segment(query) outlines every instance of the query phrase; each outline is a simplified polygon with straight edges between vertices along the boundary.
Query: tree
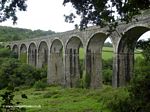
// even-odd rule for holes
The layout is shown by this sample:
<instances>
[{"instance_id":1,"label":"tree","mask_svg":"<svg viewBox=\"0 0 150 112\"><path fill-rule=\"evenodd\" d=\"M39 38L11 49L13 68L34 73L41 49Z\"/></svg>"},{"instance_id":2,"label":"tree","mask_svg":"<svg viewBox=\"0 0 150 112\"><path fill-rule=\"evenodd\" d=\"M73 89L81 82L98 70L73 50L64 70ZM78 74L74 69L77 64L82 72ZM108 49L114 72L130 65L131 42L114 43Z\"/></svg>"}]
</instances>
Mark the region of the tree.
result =
<instances>
[{"instance_id":1,"label":"tree","mask_svg":"<svg viewBox=\"0 0 150 112\"><path fill-rule=\"evenodd\" d=\"M26 0L1 0L0 3L0 22L6 21L8 19L12 19L13 23L15 24L17 20L17 16L16 13L18 10L21 11L26 11L27 5L26 4Z\"/></svg>"},{"instance_id":2,"label":"tree","mask_svg":"<svg viewBox=\"0 0 150 112\"><path fill-rule=\"evenodd\" d=\"M146 40L139 40L141 41L137 42L137 46L136 47L140 49L142 49L142 53L144 57L146 64L150 64L150 39Z\"/></svg>"},{"instance_id":3,"label":"tree","mask_svg":"<svg viewBox=\"0 0 150 112\"><path fill-rule=\"evenodd\" d=\"M81 17L80 28L82 29L87 27L89 23L90 24L99 25L102 27L109 25L111 29L116 27L117 26L117 22L115 17L116 13L118 15L117 20L126 21L127 23L131 21L132 20L134 15L140 14L141 9L142 10L145 10L150 8L150 0L64 0L63 4L66 5L67 3L71 3L72 5L76 10L76 14L80 16ZM65 15L67 23L68 22L74 22L72 21L76 18L75 14L71 13L71 14L67 16Z\"/></svg>"}]
</instances>

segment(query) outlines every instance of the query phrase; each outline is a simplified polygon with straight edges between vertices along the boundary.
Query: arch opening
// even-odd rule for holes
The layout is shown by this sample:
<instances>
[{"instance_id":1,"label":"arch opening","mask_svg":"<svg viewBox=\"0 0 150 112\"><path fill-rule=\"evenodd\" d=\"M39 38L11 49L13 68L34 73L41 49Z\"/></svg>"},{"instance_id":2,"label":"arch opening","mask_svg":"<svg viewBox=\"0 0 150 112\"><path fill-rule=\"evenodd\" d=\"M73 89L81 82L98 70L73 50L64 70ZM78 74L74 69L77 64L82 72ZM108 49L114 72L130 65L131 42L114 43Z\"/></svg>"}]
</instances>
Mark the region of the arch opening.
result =
<instances>
[{"instance_id":1,"label":"arch opening","mask_svg":"<svg viewBox=\"0 0 150 112\"><path fill-rule=\"evenodd\" d=\"M19 57L19 52L18 47L19 46L15 45L12 47L13 55L16 59L17 58Z\"/></svg>"},{"instance_id":2,"label":"arch opening","mask_svg":"<svg viewBox=\"0 0 150 112\"><path fill-rule=\"evenodd\" d=\"M20 61L23 63L27 63L27 48L25 44L21 44L20 49Z\"/></svg>"},{"instance_id":3,"label":"arch opening","mask_svg":"<svg viewBox=\"0 0 150 112\"><path fill-rule=\"evenodd\" d=\"M125 32L120 41L118 45L117 54L117 61L118 65L117 74L117 86L123 86L127 85L130 81L133 75L134 69L134 50L136 46L137 41L141 36L143 34L149 30L149 28L141 26L137 26L135 27L134 27Z\"/></svg>"},{"instance_id":4,"label":"arch opening","mask_svg":"<svg viewBox=\"0 0 150 112\"><path fill-rule=\"evenodd\" d=\"M46 42L42 41L39 46L38 51L38 67L41 68L47 68L48 60L48 46Z\"/></svg>"},{"instance_id":5,"label":"arch opening","mask_svg":"<svg viewBox=\"0 0 150 112\"><path fill-rule=\"evenodd\" d=\"M102 74L103 84L106 85L112 85L112 81L113 71L113 63L114 59L113 61L114 57L113 59L114 55L114 47L112 42L109 36L104 42L102 50Z\"/></svg>"},{"instance_id":6,"label":"arch opening","mask_svg":"<svg viewBox=\"0 0 150 112\"><path fill-rule=\"evenodd\" d=\"M66 45L65 54L65 58L66 64L65 68L66 74L65 76L66 86L73 87L81 87L85 86L83 84L84 77L83 76L84 72L83 74L84 68L84 55L83 46L82 42L79 37L75 36L74 36L70 38Z\"/></svg>"},{"instance_id":7,"label":"arch opening","mask_svg":"<svg viewBox=\"0 0 150 112\"><path fill-rule=\"evenodd\" d=\"M37 65L37 48L35 44L36 43L32 43L29 45L28 52L28 63L33 66L36 67Z\"/></svg>"},{"instance_id":8,"label":"arch opening","mask_svg":"<svg viewBox=\"0 0 150 112\"><path fill-rule=\"evenodd\" d=\"M7 45L6 48L11 49L11 46L9 45Z\"/></svg>"},{"instance_id":9,"label":"arch opening","mask_svg":"<svg viewBox=\"0 0 150 112\"><path fill-rule=\"evenodd\" d=\"M53 41L51 46L50 49L50 61L48 71L49 71L48 82L48 83L53 84L60 85L64 85L64 71L63 56L63 47L62 42L58 39L57 39Z\"/></svg>"},{"instance_id":10,"label":"arch opening","mask_svg":"<svg viewBox=\"0 0 150 112\"><path fill-rule=\"evenodd\" d=\"M103 33L97 33L93 35L90 39L87 46L86 51L86 87L96 88L100 88L102 85L102 49L105 39L106 41L107 35Z\"/></svg>"}]
</instances>

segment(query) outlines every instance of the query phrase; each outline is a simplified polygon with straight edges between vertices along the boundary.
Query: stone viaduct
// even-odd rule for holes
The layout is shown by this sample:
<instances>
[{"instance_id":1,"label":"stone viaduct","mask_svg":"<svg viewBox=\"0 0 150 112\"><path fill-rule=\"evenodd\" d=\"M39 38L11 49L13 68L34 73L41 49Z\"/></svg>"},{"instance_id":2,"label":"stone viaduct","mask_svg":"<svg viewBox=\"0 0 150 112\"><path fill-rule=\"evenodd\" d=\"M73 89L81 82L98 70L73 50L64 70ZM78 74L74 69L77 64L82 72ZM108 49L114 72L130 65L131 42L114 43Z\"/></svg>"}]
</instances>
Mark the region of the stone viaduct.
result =
<instances>
[{"instance_id":1,"label":"stone viaduct","mask_svg":"<svg viewBox=\"0 0 150 112\"><path fill-rule=\"evenodd\" d=\"M108 37L107 32L108 27L102 28L94 26L88 28L83 31L74 30L38 38L9 42L7 43L7 47L11 48L20 58L22 54L26 55L26 62L29 64L38 68L44 67L46 64L48 69L47 82L50 84L56 84L68 87L77 87L81 79L85 77L86 86L93 88L98 88L102 86L102 49L104 42ZM135 17L139 20L137 21L133 21L128 24L124 23L120 23L116 30L109 37L112 41L114 54L113 57L113 68L112 85L115 87L124 86L129 82L132 77L134 62L134 49L137 41L141 35L150 30L150 11L147 12ZM85 75L81 74L81 68L79 58L79 47L84 49L85 58L83 63L84 67Z\"/></svg>"}]
</instances>

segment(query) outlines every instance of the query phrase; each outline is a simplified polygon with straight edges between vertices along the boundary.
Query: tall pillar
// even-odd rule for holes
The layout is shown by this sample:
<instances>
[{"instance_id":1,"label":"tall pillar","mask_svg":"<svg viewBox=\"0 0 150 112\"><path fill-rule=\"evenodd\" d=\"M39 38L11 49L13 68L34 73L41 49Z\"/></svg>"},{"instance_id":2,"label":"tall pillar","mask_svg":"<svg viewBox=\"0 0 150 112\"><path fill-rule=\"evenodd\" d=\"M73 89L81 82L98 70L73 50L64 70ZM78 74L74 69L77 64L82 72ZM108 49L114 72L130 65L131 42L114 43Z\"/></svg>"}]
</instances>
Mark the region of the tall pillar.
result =
<instances>
[{"instance_id":1,"label":"tall pillar","mask_svg":"<svg viewBox=\"0 0 150 112\"><path fill-rule=\"evenodd\" d=\"M50 53L50 60L49 58L50 61L48 63L48 74L49 72L48 76L49 74L48 79L48 83L51 84L60 85L64 85L64 73L63 62L62 53L57 51L57 52Z\"/></svg>"},{"instance_id":2,"label":"tall pillar","mask_svg":"<svg viewBox=\"0 0 150 112\"><path fill-rule=\"evenodd\" d=\"M67 49L65 56L65 70L66 74L65 72L66 86L69 87L78 87L79 85L80 79L79 64L79 54L77 49L75 49L69 48L71 49Z\"/></svg>"},{"instance_id":3,"label":"tall pillar","mask_svg":"<svg viewBox=\"0 0 150 112\"><path fill-rule=\"evenodd\" d=\"M36 49L32 49L29 51L28 58L28 63L33 66L36 67L37 63L37 54L38 56L37 51Z\"/></svg>"},{"instance_id":4,"label":"tall pillar","mask_svg":"<svg viewBox=\"0 0 150 112\"><path fill-rule=\"evenodd\" d=\"M100 88L102 85L102 58L99 52L98 53L90 50L88 50L86 56L86 87L96 88Z\"/></svg>"},{"instance_id":5,"label":"tall pillar","mask_svg":"<svg viewBox=\"0 0 150 112\"><path fill-rule=\"evenodd\" d=\"M28 48L26 54L27 52L27 58L26 63L29 64L29 53Z\"/></svg>"},{"instance_id":6,"label":"tall pillar","mask_svg":"<svg viewBox=\"0 0 150 112\"><path fill-rule=\"evenodd\" d=\"M47 75L47 80L48 84L51 84L49 85L53 84L54 81L52 71L51 73L52 69L51 58L52 58L51 55L51 53L48 53L48 59L47 72L48 70Z\"/></svg>"},{"instance_id":7,"label":"tall pillar","mask_svg":"<svg viewBox=\"0 0 150 112\"><path fill-rule=\"evenodd\" d=\"M118 72L117 74L118 70L118 60L119 62L118 58L118 54L116 53L114 53L113 58L113 68L112 81L112 86L114 87L118 87L118 81L119 83L118 76Z\"/></svg>"},{"instance_id":8,"label":"tall pillar","mask_svg":"<svg viewBox=\"0 0 150 112\"><path fill-rule=\"evenodd\" d=\"M70 49L66 49L65 56L65 86L67 87L71 87L71 83L70 85L71 81L70 78L71 80L70 75L70 65L72 65L71 62L73 62L69 59L71 58L70 53Z\"/></svg>"},{"instance_id":9,"label":"tall pillar","mask_svg":"<svg viewBox=\"0 0 150 112\"><path fill-rule=\"evenodd\" d=\"M112 81L113 79L113 86L115 87L126 86L129 82L131 78L133 73L134 63L134 53L118 53L120 54L116 54L116 56L114 60L115 61L114 64L115 62L114 67L114 72L115 72Z\"/></svg>"}]
</instances>

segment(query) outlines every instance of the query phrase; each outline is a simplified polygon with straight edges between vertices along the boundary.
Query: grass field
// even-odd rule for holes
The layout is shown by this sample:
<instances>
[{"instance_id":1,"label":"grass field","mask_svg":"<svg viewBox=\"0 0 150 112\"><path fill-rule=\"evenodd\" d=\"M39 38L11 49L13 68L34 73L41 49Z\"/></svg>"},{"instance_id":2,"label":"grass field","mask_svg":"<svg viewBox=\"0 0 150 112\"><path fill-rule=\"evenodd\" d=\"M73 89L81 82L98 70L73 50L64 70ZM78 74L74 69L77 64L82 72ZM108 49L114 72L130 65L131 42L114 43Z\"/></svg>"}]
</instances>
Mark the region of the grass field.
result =
<instances>
[{"instance_id":1,"label":"grass field","mask_svg":"<svg viewBox=\"0 0 150 112\"><path fill-rule=\"evenodd\" d=\"M19 91L15 93L15 101L19 101L23 102L23 103L19 105L32 106L34 107L30 108L26 108L27 112L109 112L111 111L107 108L105 103L107 102L107 103L116 95L123 93L123 95L126 95L126 93L124 89L115 89L111 87L103 87L103 89L92 90L88 89L75 88L65 89L61 87L48 87L44 90L40 91L38 91L33 88L22 90ZM28 98L26 99L21 99L20 95L22 94L26 94ZM1 93L3 92L1 91L0 91Z\"/></svg>"},{"instance_id":2,"label":"grass field","mask_svg":"<svg viewBox=\"0 0 150 112\"><path fill-rule=\"evenodd\" d=\"M113 58L113 48L111 47L103 47L102 52L102 57L105 61L106 60ZM137 56L142 57L141 51L137 50L135 50L135 58L139 57ZM82 48L80 48L80 59L84 59L84 52Z\"/></svg>"}]
</instances>

